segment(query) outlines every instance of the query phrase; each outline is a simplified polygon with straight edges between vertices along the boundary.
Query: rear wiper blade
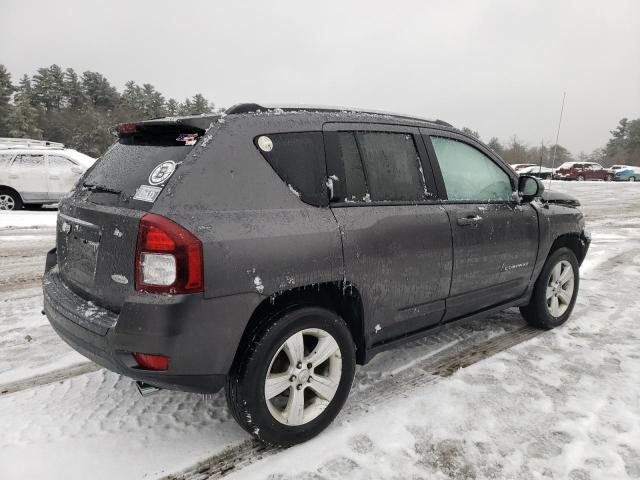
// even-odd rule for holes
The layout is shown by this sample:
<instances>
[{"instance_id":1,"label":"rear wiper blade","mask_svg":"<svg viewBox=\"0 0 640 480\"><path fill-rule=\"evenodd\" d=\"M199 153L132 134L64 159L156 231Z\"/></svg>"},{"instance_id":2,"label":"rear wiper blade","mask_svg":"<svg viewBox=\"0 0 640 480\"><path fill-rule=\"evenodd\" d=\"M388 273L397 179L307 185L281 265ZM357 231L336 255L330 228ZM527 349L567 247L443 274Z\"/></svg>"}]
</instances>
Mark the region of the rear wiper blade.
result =
<instances>
[{"instance_id":1,"label":"rear wiper blade","mask_svg":"<svg viewBox=\"0 0 640 480\"><path fill-rule=\"evenodd\" d=\"M120 194L121 192L122 191L114 189L98 184L88 184L86 183L82 185L91 191L98 192Z\"/></svg>"}]
</instances>

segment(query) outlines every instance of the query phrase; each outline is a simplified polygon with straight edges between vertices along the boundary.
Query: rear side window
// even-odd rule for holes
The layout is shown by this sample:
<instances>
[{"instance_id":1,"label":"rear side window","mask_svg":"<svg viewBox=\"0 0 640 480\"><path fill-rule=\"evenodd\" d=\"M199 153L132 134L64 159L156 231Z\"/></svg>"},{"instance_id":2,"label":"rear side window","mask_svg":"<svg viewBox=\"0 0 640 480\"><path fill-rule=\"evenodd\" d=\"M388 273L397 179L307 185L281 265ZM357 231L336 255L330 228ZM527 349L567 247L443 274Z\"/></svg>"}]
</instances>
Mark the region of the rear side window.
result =
<instances>
[{"instance_id":1,"label":"rear side window","mask_svg":"<svg viewBox=\"0 0 640 480\"><path fill-rule=\"evenodd\" d=\"M258 136L255 140L256 146L267 161L275 171L289 187L296 194L305 202L317 206L327 206L328 200L326 181L326 172L323 137L321 132L291 132L293 133L270 134L266 135L271 141L272 150L266 151L258 147Z\"/></svg>"},{"instance_id":2,"label":"rear side window","mask_svg":"<svg viewBox=\"0 0 640 480\"><path fill-rule=\"evenodd\" d=\"M32 154L21 154L17 155L11 167L18 168L39 168L44 166L44 155Z\"/></svg>"},{"instance_id":3,"label":"rear side window","mask_svg":"<svg viewBox=\"0 0 640 480\"><path fill-rule=\"evenodd\" d=\"M76 165L66 158L60 156L48 155L49 166L56 169L69 169Z\"/></svg>"},{"instance_id":4,"label":"rear side window","mask_svg":"<svg viewBox=\"0 0 640 480\"><path fill-rule=\"evenodd\" d=\"M344 169L344 186L347 196L346 201L364 201L368 192L364 171L357 144L355 134L351 132L339 132L337 136L338 155Z\"/></svg>"},{"instance_id":5,"label":"rear side window","mask_svg":"<svg viewBox=\"0 0 640 480\"><path fill-rule=\"evenodd\" d=\"M371 200L378 201L406 201L423 200L425 196L425 191L420 178L420 172L418 167L419 157L412 135L401 133L373 132L357 132L358 142L359 142Z\"/></svg>"}]
</instances>

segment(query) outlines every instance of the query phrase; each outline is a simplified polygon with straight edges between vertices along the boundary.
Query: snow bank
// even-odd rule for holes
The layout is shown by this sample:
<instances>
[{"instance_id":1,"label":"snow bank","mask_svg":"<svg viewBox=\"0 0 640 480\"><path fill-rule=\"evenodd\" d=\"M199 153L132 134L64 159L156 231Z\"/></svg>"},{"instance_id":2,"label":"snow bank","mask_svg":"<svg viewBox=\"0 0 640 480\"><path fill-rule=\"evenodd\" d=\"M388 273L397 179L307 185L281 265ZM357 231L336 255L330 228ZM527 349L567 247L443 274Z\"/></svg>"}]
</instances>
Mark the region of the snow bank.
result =
<instances>
[{"instance_id":1,"label":"snow bank","mask_svg":"<svg viewBox=\"0 0 640 480\"><path fill-rule=\"evenodd\" d=\"M57 210L42 211L0 211L0 229L34 228L43 227L55 227L56 224Z\"/></svg>"}]
</instances>

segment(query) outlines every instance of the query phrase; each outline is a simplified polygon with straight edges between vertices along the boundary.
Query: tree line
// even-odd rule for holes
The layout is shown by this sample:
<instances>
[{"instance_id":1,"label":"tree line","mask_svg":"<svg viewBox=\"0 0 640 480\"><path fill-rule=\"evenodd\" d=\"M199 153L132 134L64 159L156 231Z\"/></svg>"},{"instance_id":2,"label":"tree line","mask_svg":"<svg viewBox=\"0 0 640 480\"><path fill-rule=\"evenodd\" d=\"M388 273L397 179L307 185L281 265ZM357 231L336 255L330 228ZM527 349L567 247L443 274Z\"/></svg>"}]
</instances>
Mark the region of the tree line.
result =
<instances>
[{"instance_id":1,"label":"tree line","mask_svg":"<svg viewBox=\"0 0 640 480\"><path fill-rule=\"evenodd\" d=\"M172 98L166 98L149 83L140 85L133 81L127 82L121 93L99 72L85 71L80 75L71 68L63 69L56 64L41 68L31 77L25 75L14 85L6 67L0 64L0 137L33 138L59 142L97 158L114 140L110 132L114 124L167 116L214 112L216 106L199 93L180 102ZM561 145L539 145L529 146L514 135L506 143L501 143L498 138L493 137L486 143L510 164L523 163L540 164L544 166L559 165L567 161L592 161L608 166L615 164L640 165L640 119L630 120L623 118L611 132L611 137L606 145L591 152L574 155ZM479 133L465 127L463 131L480 138Z\"/></svg>"},{"instance_id":2,"label":"tree line","mask_svg":"<svg viewBox=\"0 0 640 480\"><path fill-rule=\"evenodd\" d=\"M116 123L168 116L215 112L215 105L199 93L180 102L172 98L166 98L149 83L140 85L133 81L127 82L121 93L99 72L85 71L80 75L71 68L63 69L57 65L41 68L31 77L24 75L15 85L5 66L0 64L0 137L43 139L59 142L94 157L101 155L114 140L110 130Z\"/></svg>"},{"instance_id":3,"label":"tree line","mask_svg":"<svg viewBox=\"0 0 640 480\"><path fill-rule=\"evenodd\" d=\"M563 163L572 161L583 162L596 162L606 167L616 164L620 164L640 166L640 119L630 120L623 118L619 122L615 129L610 131L611 136L607 143L604 147L598 148L589 153L581 152L574 156L568 149L559 144L539 145L529 146L515 135L510 138L505 144L501 143L497 137L492 137L486 144L503 158L508 164L534 164L549 167L557 167ZM476 137L481 138L477 132L465 127L463 131Z\"/></svg>"}]
</instances>

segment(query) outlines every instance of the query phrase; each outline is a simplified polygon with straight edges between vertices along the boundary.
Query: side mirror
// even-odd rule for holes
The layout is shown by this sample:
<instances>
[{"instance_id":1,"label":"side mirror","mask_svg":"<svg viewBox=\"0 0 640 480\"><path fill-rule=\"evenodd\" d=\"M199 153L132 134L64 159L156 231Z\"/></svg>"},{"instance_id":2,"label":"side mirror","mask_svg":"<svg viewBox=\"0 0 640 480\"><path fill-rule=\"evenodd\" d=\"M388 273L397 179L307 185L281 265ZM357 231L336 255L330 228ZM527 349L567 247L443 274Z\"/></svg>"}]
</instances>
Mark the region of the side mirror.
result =
<instances>
[{"instance_id":1,"label":"side mirror","mask_svg":"<svg viewBox=\"0 0 640 480\"><path fill-rule=\"evenodd\" d=\"M541 196L544 190L544 185L540 179L532 176L525 176L519 176L518 187L518 191L523 201L530 202L535 198Z\"/></svg>"}]
</instances>

